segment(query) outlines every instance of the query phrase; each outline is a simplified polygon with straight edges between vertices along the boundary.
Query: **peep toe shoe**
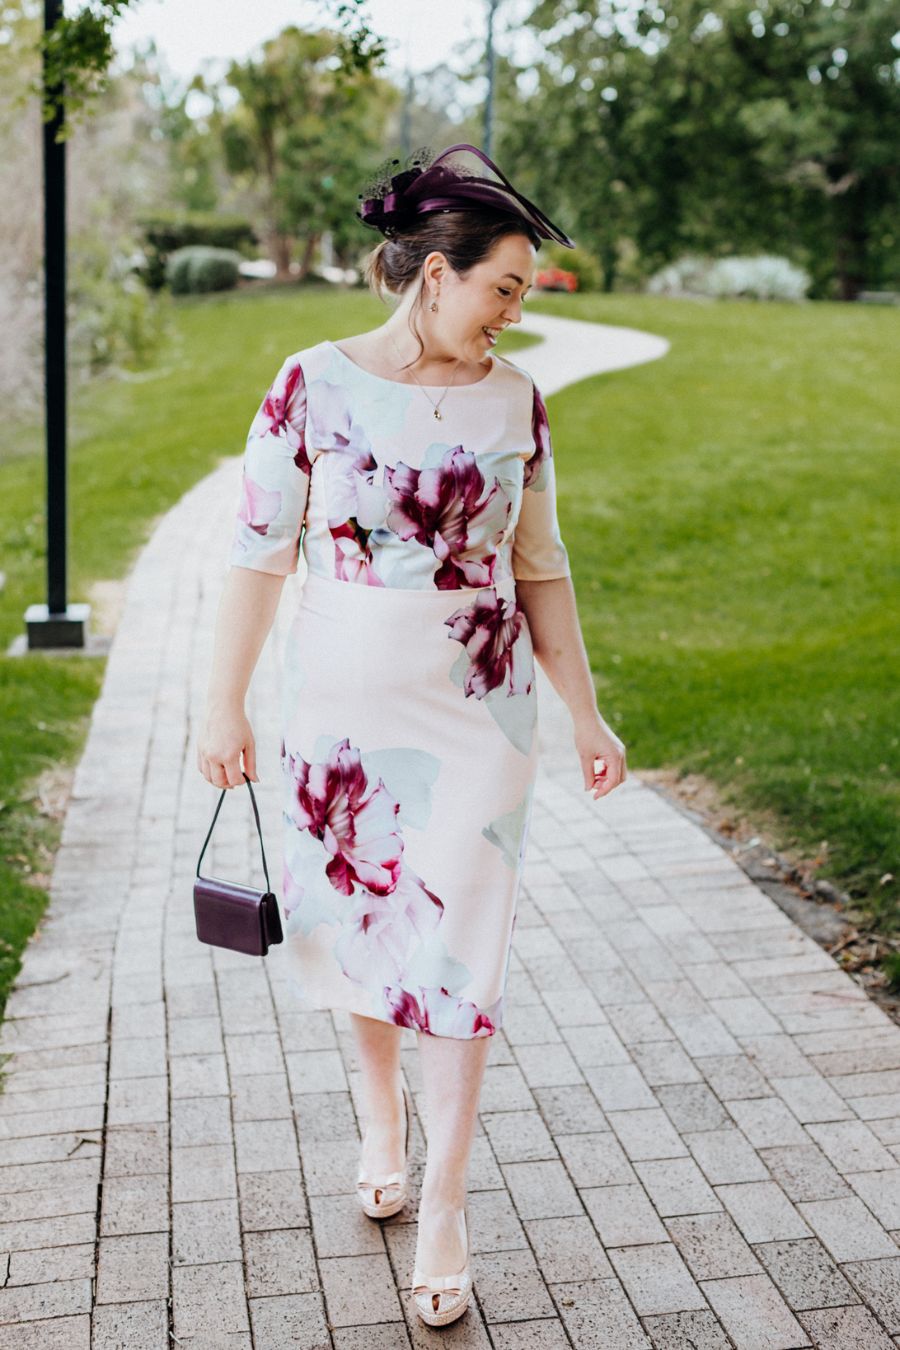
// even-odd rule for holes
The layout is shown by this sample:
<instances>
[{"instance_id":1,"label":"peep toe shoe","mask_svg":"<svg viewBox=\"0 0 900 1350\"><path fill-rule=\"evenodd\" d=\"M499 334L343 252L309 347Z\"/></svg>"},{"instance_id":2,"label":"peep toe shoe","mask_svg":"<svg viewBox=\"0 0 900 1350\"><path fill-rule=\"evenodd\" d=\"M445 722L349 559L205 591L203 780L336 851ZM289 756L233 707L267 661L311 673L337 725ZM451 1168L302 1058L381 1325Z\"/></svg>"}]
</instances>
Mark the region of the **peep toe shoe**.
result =
<instances>
[{"instance_id":1,"label":"peep toe shoe","mask_svg":"<svg viewBox=\"0 0 900 1350\"><path fill-rule=\"evenodd\" d=\"M470 1268L468 1212L465 1208L464 1215L466 1234L466 1262L461 1272L449 1275L426 1275L417 1266L414 1270L411 1289L413 1301L417 1314L426 1325L436 1327L447 1325L462 1316L468 1307L472 1290L472 1280Z\"/></svg>"},{"instance_id":2,"label":"peep toe shoe","mask_svg":"<svg viewBox=\"0 0 900 1350\"><path fill-rule=\"evenodd\" d=\"M408 1197L408 1171L412 1108L407 1087L404 1082L403 1089L406 1116L405 1151L404 1167L399 1171L388 1173L376 1179L367 1178L360 1163L357 1181L357 1195L364 1212L371 1218L387 1218L399 1212L405 1204Z\"/></svg>"}]
</instances>

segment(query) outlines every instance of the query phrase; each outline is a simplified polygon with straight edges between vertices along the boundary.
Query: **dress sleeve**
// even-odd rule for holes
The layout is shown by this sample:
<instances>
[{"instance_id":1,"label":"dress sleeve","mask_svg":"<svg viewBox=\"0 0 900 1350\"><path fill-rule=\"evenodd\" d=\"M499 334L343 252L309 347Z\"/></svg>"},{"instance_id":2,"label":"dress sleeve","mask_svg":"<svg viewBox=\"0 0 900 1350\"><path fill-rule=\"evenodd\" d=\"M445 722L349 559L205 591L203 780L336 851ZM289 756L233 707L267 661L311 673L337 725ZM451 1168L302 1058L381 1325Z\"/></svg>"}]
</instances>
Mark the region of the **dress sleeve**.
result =
<instances>
[{"instance_id":1,"label":"dress sleeve","mask_svg":"<svg viewBox=\"0 0 900 1350\"><path fill-rule=\"evenodd\" d=\"M229 563L281 576L298 571L299 550L309 491L311 464L306 445L307 392L300 360L292 356L284 361L250 424L243 460L241 486Z\"/></svg>"},{"instance_id":2,"label":"dress sleeve","mask_svg":"<svg viewBox=\"0 0 900 1350\"><path fill-rule=\"evenodd\" d=\"M514 531L511 563L514 576L517 580L550 580L572 575L567 550L562 538L557 518L555 466L546 407L538 387L533 384L531 425L532 429L533 452L524 464L524 484L521 509Z\"/></svg>"}]
</instances>

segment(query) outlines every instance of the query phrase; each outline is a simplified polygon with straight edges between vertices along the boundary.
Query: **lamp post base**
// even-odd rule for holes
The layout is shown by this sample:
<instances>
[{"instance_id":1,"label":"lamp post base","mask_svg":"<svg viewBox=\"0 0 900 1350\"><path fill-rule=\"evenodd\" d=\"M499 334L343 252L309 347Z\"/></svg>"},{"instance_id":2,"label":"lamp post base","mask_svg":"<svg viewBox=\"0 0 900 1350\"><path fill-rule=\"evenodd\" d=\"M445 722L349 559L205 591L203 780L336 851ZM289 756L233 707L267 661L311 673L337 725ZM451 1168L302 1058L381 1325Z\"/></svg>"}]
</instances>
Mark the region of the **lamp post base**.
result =
<instances>
[{"instance_id":1,"label":"lamp post base","mask_svg":"<svg viewBox=\"0 0 900 1350\"><path fill-rule=\"evenodd\" d=\"M24 614L27 634L27 646L29 650L56 648L82 648L88 645L89 637L88 626L91 607L86 603L70 603L64 612L50 613L45 603L36 603L28 606Z\"/></svg>"}]
</instances>

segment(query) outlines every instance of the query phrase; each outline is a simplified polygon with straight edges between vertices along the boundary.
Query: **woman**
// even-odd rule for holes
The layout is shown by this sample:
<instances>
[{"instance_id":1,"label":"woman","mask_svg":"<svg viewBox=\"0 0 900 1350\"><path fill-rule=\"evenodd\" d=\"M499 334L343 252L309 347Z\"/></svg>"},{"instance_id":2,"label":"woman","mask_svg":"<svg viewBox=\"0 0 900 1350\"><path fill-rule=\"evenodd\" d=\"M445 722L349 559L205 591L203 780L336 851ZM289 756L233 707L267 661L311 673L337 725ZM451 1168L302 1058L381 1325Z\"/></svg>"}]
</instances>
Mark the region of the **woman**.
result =
<instances>
[{"instance_id":1,"label":"woman","mask_svg":"<svg viewBox=\"0 0 900 1350\"><path fill-rule=\"evenodd\" d=\"M491 352L501 329L519 321L542 237L569 241L476 147L455 144L428 164L426 151L370 186L358 216L385 236L367 262L367 280L394 308L379 329L337 342L321 341L285 358L250 427L233 545L218 617L206 726L198 747L198 769L218 789L256 776L254 735L242 708L247 686L276 610L285 575L297 571L301 540L307 572L284 654L281 757L284 811L285 958L306 1007L348 1010L356 1037L366 1118L357 1197L372 1218L396 1214L406 1201L409 1109L400 1069L401 1028L415 1028L421 1053L428 1149L419 1209L413 1296L421 1320L439 1326L462 1316L470 1296L466 1176L490 1037L499 1029L537 762L535 655L568 706L585 787L597 799L625 780L625 748L599 713L576 610L568 558L556 517L554 460L543 398L528 374Z\"/></svg>"}]
</instances>

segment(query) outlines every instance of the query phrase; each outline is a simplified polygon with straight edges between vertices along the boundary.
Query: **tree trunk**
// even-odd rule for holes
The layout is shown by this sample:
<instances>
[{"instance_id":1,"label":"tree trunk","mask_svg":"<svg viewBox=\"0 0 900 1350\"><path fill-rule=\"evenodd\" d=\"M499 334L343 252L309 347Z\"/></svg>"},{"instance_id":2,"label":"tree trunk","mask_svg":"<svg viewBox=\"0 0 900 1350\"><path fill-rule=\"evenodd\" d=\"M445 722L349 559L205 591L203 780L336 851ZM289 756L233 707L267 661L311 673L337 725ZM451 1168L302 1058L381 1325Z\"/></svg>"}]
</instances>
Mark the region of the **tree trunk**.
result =
<instances>
[{"instance_id":1,"label":"tree trunk","mask_svg":"<svg viewBox=\"0 0 900 1350\"><path fill-rule=\"evenodd\" d=\"M306 238L303 249L297 281L305 279L309 272L320 235L312 234Z\"/></svg>"},{"instance_id":2,"label":"tree trunk","mask_svg":"<svg viewBox=\"0 0 900 1350\"><path fill-rule=\"evenodd\" d=\"M853 302L865 286L867 278L867 249L869 232L866 217L865 184L861 182L833 199L837 225L837 239L835 265L840 299Z\"/></svg>"},{"instance_id":3,"label":"tree trunk","mask_svg":"<svg viewBox=\"0 0 900 1350\"><path fill-rule=\"evenodd\" d=\"M280 280L287 280L291 278L290 264L293 240L291 236L277 230L273 230L270 236L270 251L276 266L276 277Z\"/></svg>"}]
</instances>

